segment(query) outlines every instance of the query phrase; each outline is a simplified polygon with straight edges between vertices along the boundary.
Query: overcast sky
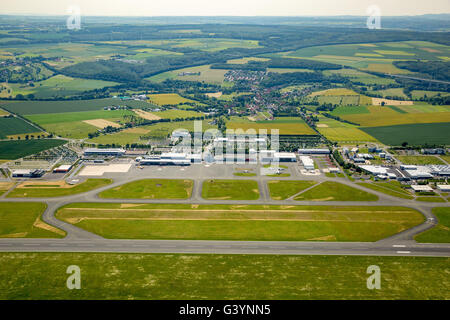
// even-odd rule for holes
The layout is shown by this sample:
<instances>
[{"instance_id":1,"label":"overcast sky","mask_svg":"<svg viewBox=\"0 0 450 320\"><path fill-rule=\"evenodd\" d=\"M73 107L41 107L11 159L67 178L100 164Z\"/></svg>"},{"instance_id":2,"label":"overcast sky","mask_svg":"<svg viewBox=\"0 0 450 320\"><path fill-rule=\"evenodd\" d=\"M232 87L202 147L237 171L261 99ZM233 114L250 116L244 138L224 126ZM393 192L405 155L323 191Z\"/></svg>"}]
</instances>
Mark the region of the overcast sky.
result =
<instances>
[{"instance_id":1,"label":"overcast sky","mask_svg":"<svg viewBox=\"0 0 450 320\"><path fill-rule=\"evenodd\" d=\"M383 15L415 15L433 13L450 13L450 0L316 0L1 0L0 14L66 15L69 5L76 5L80 7L82 15L131 16L234 16L308 16L345 15L366 15L366 9L373 4L381 8Z\"/></svg>"}]
</instances>

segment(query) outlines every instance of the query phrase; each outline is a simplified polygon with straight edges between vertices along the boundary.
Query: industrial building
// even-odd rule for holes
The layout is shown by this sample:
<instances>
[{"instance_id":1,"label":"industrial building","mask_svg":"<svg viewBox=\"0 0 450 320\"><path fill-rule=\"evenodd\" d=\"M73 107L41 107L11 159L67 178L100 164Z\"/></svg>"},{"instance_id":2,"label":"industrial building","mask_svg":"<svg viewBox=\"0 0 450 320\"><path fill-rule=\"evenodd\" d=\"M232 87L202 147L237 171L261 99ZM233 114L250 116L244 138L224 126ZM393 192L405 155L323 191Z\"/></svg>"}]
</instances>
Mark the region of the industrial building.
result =
<instances>
[{"instance_id":1,"label":"industrial building","mask_svg":"<svg viewBox=\"0 0 450 320\"><path fill-rule=\"evenodd\" d=\"M300 156L300 160L303 166L306 170L310 170L311 171L315 169L314 162L309 156Z\"/></svg>"},{"instance_id":2,"label":"industrial building","mask_svg":"<svg viewBox=\"0 0 450 320\"><path fill-rule=\"evenodd\" d=\"M299 149L298 152L299 154L304 155L327 155L331 154L331 151L328 149L324 149L326 148L320 149L321 148L316 149L312 148L314 149Z\"/></svg>"},{"instance_id":3,"label":"industrial building","mask_svg":"<svg viewBox=\"0 0 450 320\"><path fill-rule=\"evenodd\" d=\"M45 172L44 170L40 169L18 169L12 171L12 177L17 178L37 178L42 176Z\"/></svg>"},{"instance_id":4,"label":"industrial building","mask_svg":"<svg viewBox=\"0 0 450 320\"><path fill-rule=\"evenodd\" d=\"M162 153L161 155L145 156L141 159L140 158L138 162L142 165L172 165L189 166L191 163L191 159L187 154L183 153Z\"/></svg>"},{"instance_id":5,"label":"industrial building","mask_svg":"<svg viewBox=\"0 0 450 320\"><path fill-rule=\"evenodd\" d=\"M88 148L84 150L84 156L115 156L119 157L124 155L126 151L127 150L125 150L121 148L110 148L106 149L96 148Z\"/></svg>"},{"instance_id":6,"label":"industrial building","mask_svg":"<svg viewBox=\"0 0 450 320\"><path fill-rule=\"evenodd\" d=\"M53 169L53 173L66 173L70 171L72 167L72 165L61 165L58 167Z\"/></svg>"},{"instance_id":7,"label":"industrial building","mask_svg":"<svg viewBox=\"0 0 450 320\"><path fill-rule=\"evenodd\" d=\"M426 185L411 185L411 188L416 192L433 192L433 190L430 186Z\"/></svg>"},{"instance_id":8,"label":"industrial building","mask_svg":"<svg viewBox=\"0 0 450 320\"><path fill-rule=\"evenodd\" d=\"M442 192L450 192L450 185L437 185L436 188Z\"/></svg>"}]
</instances>

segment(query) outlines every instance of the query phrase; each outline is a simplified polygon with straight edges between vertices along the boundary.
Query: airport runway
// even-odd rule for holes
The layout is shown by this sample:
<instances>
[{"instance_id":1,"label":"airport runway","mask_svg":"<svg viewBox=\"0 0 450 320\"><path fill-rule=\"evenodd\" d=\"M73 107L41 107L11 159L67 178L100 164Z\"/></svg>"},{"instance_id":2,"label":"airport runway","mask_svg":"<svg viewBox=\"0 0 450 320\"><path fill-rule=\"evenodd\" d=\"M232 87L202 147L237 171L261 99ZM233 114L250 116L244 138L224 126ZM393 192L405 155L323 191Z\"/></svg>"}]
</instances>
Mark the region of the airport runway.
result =
<instances>
[{"instance_id":1,"label":"airport runway","mask_svg":"<svg viewBox=\"0 0 450 320\"><path fill-rule=\"evenodd\" d=\"M270 199L269 192L265 181L274 179L266 177L256 177L246 178L230 176L230 168L216 166L214 175L209 167L199 166L193 169L201 176L194 180L194 186L191 198L183 200L112 199L102 199L97 196L101 191L133 181L148 178L192 179L194 173L187 170L174 172L166 169L160 170L155 169L139 171L134 168L130 174L113 175L114 182L110 185L81 194L55 198L5 198L6 194L0 197L0 202L44 202L49 206L42 216L44 221L67 232L65 239L0 239L0 251L5 252L105 252L150 253L262 254L317 255L357 255L380 256L423 256L450 257L450 244L419 244L414 241L414 236L436 225L438 221L430 209L436 207L449 205L445 204L421 202L398 198L374 191L369 191L379 196L379 201L369 202L353 201L341 202L333 201L329 202L297 201L290 199L279 201ZM358 242L314 242L244 241L203 241L181 240L116 240L106 239L55 218L55 212L64 205L76 202L127 203L172 203L195 204L234 204L238 205L253 204L265 205L330 206L397 206L413 208L421 212L426 220L423 224L377 242L362 243ZM258 180L261 196L260 200L248 201L207 200L201 197L201 188L203 180L220 178L229 179L243 179ZM321 176L307 177L318 182L333 181L343 183L362 190L367 190L347 180L328 178ZM291 167L291 177L283 180L306 180L295 171L296 167ZM209 172L202 172L202 167Z\"/></svg>"}]
</instances>

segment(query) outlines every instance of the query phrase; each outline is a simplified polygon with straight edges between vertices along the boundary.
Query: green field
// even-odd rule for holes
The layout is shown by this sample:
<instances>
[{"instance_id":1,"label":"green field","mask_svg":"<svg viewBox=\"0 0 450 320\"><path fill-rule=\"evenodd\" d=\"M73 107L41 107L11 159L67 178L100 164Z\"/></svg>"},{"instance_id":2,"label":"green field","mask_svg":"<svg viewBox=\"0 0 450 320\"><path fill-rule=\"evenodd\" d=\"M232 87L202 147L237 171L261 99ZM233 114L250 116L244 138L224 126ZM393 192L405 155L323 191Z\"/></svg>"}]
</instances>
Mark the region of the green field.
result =
<instances>
[{"instance_id":1,"label":"green field","mask_svg":"<svg viewBox=\"0 0 450 320\"><path fill-rule=\"evenodd\" d=\"M372 194L337 182L326 181L311 189L295 197L294 200L301 201L378 201L378 196Z\"/></svg>"},{"instance_id":2,"label":"green field","mask_svg":"<svg viewBox=\"0 0 450 320\"><path fill-rule=\"evenodd\" d=\"M258 185L256 181L250 180L208 180L203 183L202 190L202 196L204 199L217 200L256 200L260 197Z\"/></svg>"},{"instance_id":3,"label":"green field","mask_svg":"<svg viewBox=\"0 0 450 320\"><path fill-rule=\"evenodd\" d=\"M368 71L395 74L406 74L411 72L395 67L392 63L397 60L417 60L421 59L428 60L442 60L442 57L450 56L450 48L447 46L429 42L421 41L405 41L403 42L390 42L362 44L350 44L309 47L286 53L277 54L277 56L283 56L293 58L304 58L341 65L358 69L361 71Z\"/></svg>"},{"instance_id":4,"label":"green field","mask_svg":"<svg viewBox=\"0 0 450 320\"><path fill-rule=\"evenodd\" d=\"M408 142L409 145L422 145L426 143L431 144L450 144L450 137L448 133L450 130L450 122L444 123L414 124L388 126L380 127L360 128L364 131L373 136L383 143L389 145L399 146L404 142Z\"/></svg>"},{"instance_id":5,"label":"green field","mask_svg":"<svg viewBox=\"0 0 450 320\"><path fill-rule=\"evenodd\" d=\"M387 194L388 195L400 198L406 199L410 199L410 200L414 198L413 195L406 190L402 188L401 187L400 183L396 182L374 182L372 183L357 183L357 184L372 190Z\"/></svg>"},{"instance_id":6,"label":"green field","mask_svg":"<svg viewBox=\"0 0 450 320\"><path fill-rule=\"evenodd\" d=\"M205 299L218 300L314 300L360 300L364 299L375 300L388 299L393 300L450 299L450 285L448 277L450 258L334 256L236 255L178 254L126 254L104 253L0 253L0 262L3 267L0 271L0 277L9 281L0 283L0 299L11 300L33 299L102 300L163 300L172 299L201 300ZM78 265L82 271L81 290L68 290L66 286L67 275L66 270L69 265ZM366 268L371 265L378 265L381 270L381 290L368 290L366 284L368 276Z\"/></svg>"},{"instance_id":7,"label":"green field","mask_svg":"<svg viewBox=\"0 0 450 320\"><path fill-rule=\"evenodd\" d=\"M434 156L396 156L396 159L403 163L403 164L410 165L441 165L445 164L438 158Z\"/></svg>"},{"instance_id":8,"label":"green field","mask_svg":"<svg viewBox=\"0 0 450 320\"><path fill-rule=\"evenodd\" d=\"M224 76L228 70L220 69L211 69L209 65L200 66L180 69L166 72L158 74L146 79L152 82L161 82L167 79L179 80L190 81L196 81L215 84L222 84L224 81ZM189 74L185 75L181 75L184 73L197 73L194 75Z\"/></svg>"},{"instance_id":9,"label":"green field","mask_svg":"<svg viewBox=\"0 0 450 320\"><path fill-rule=\"evenodd\" d=\"M7 136L20 134L33 133L37 133L41 130L32 125L17 117L10 118L0 117L0 139L6 138Z\"/></svg>"},{"instance_id":10,"label":"green field","mask_svg":"<svg viewBox=\"0 0 450 320\"><path fill-rule=\"evenodd\" d=\"M126 122L125 117L135 115L132 111L126 110L99 110L97 111L71 112L48 114L38 114L28 115L25 117L44 128L48 132L53 133L59 136L67 138L76 139L87 138L88 134L95 132L100 128L82 121L102 119L108 121L120 126L119 122Z\"/></svg>"},{"instance_id":11,"label":"green field","mask_svg":"<svg viewBox=\"0 0 450 320\"><path fill-rule=\"evenodd\" d=\"M48 139L38 139L36 140L24 140L4 141L0 141L0 159L5 160L12 160L24 157L30 155L65 144L68 142L64 140Z\"/></svg>"},{"instance_id":12,"label":"green field","mask_svg":"<svg viewBox=\"0 0 450 320\"><path fill-rule=\"evenodd\" d=\"M58 187L17 187L6 197L13 198L31 197L34 198L59 197L72 195L81 193L93 190L107 185L113 182L111 179L87 179L86 181L74 186Z\"/></svg>"},{"instance_id":13,"label":"green field","mask_svg":"<svg viewBox=\"0 0 450 320\"><path fill-rule=\"evenodd\" d=\"M382 85L395 84L395 80L388 78L384 78L380 77L353 69L345 68L347 69L333 70L327 70L323 72L325 75L329 76L333 75L337 75L348 78L353 82L357 82L362 83L366 85L371 85L378 84Z\"/></svg>"},{"instance_id":14,"label":"green field","mask_svg":"<svg viewBox=\"0 0 450 320\"><path fill-rule=\"evenodd\" d=\"M78 203L67 205L59 209L56 215L58 218L106 238L135 239L237 240L274 241L377 241L420 224L424 221L423 216L414 209L398 207L369 207L293 206L241 205L155 204Z\"/></svg>"},{"instance_id":15,"label":"green field","mask_svg":"<svg viewBox=\"0 0 450 320\"><path fill-rule=\"evenodd\" d=\"M0 238L61 238L65 236L65 232L47 224L40 219L47 206L43 203L36 203L30 202L26 203L8 202L0 202Z\"/></svg>"},{"instance_id":16,"label":"green field","mask_svg":"<svg viewBox=\"0 0 450 320\"><path fill-rule=\"evenodd\" d=\"M344 143L376 142L377 140L375 138L363 131L358 127L354 125L342 122L329 118L323 116L319 116L319 121L317 124L317 130L329 140ZM354 107L345 107L348 108L356 108Z\"/></svg>"},{"instance_id":17,"label":"green field","mask_svg":"<svg viewBox=\"0 0 450 320\"><path fill-rule=\"evenodd\" d=\"M267 181L271 198L275 200L284 200L295 195L296 194L316 184L316 181Z\"/></svg>"},{"instance_id":18,"label":"green field","mask_svg":"<svg viewBox=\"0 0 450 320\"><path fill-rule=\"evenodd\" d=\"M433 212L438 219L438 225L431 229L415 237L416 241L424 243L450 243L450 207L443 207L441 208L434 208Z\"/></svg>"},{"instance_id":19,"label":"green field","mask_svg":"<svg viewBox=\"0 0 450 320\"><path fill-rule=\"evenodd\" d=\"M180 180L158 179L146 179L128 183L99 193L99 197L104 198L140 199L187 199L191 197L193 186L193 180Z\"/></svg>"},{"instance_id":20,"label":"green field","mask_svg":"<svg viewBox=\"0 0 450 320\"><path fill-rule=\"evenodd\" d=\"M134 128L126 129L118 133L103 135L87 140L88 142L103 144L111 144L113 143L123 145L134 143L146 143L150 139L164 139L171 135L174 130L181 129L185 129L190 132L194 132L194 121L178 121L176 122L162 122L151 125L138 127ZM209 121L205 120L201 122L203 131L210 129L217 129L216 125L210 125Z\"/></svg>"},{"instance_id":21,"label":"green field","mask_svg":"<svg viewBox=\"0 0 450 320\"><path fill-rule=\"evenodd\" d=\"M450 108L443 106L415 105L405 105L403 106L396 106L396 108L391 108L387 106L383 107L379 106L368 106L367 109L370 113L363 113L345 114L340 117L347 120L365 127L382 127L399 125L412 124L450 123ZM395 109L401 109L401 112L397 110ZM444 126L446 124L440 124Z\"/></svg>"},{"instance_id":22,"label":"green field","mask_svg":"<svg viewBox=\"0 0 450 320\"><path fill-rule=\"evenodd\" d=\"M56 97L63 97L65 98L69 96L76 95L82 92L97 89L101 89L105 87L110 87L119 85L119 83L108 81L84 79L68 77L63 75L57 75L48 79L34 83L32 87L24 84L4 84L10 91L9 96L14 97L18 94L27 95L32 94L39 99L46 99Z\"/></svg>"},{"instance_id":23,"label":"green field","mask_svg":"<svg viewBox=\"0 0 450 320\"><path fill-rule=\"evenodd\" d=\"M181 119L202 117L206 116L203 113L194 111L185 110L181 110L169 109L171 110L167 110L158 112L153 112L151 113L163 119L178 119L183 118Z\"/></svg>"},{"instance_id":24,"label":"green field","mask_svg":"<svg viewBox=\"0 0 450 320\"><path fill-rule=\"evenodd\" d=\"M124 101L117 99L111 99L106 99L80 100L58 101L0 101L0 106L15 113L23 115L59 113L89 111L97 111L101 110L105 107L112 106L127 106L139 108L146 107L152 107L152 105L143 101L128 100Z\"/></svg>"}]
</instances>

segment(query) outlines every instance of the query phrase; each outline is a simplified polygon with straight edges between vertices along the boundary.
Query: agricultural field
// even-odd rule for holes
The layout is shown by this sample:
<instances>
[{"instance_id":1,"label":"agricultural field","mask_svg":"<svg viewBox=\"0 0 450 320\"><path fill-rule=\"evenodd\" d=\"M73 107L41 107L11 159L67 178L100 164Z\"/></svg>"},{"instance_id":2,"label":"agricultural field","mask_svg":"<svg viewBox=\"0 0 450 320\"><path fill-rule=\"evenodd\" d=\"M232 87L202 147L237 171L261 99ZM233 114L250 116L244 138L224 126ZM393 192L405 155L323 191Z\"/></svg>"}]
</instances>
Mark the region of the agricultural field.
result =
<instances>
[{"instance_id":1,"label":"agricultural field","mask_svg":"<svg viewBox=\"0 0 450 320\"><path fill-rule=\"evenodd\" d=\"M227 129L232 129L236 130L240 129L245 131L249 130L256 130L257 132L260 130L267 130L267 133L270 134L271 130L279 130L279 135L316 135L317 133L306 124L302 118L298 117L280 117L273 120L257 121L251 121L247 119L235 117L232 117L226 124Z\"/></svg>"},{"instance_id":2,"label":"agricultural field","mask_svg":"<svg viewBox=\"0 0 450 320\"><path fill-rule=\"evenodd\" d=\"M17 117L0 117L0 139L4 139L14 135L25 134L40 134L40 129L36 127Z\"/></svg>"},{"instance_id":3,"label":"agricultural field","mask_svg":"<svg viewBox=\"0 0 450 320\"><path fill-rule=\"evenodd\" d=\"M273 200L283 200L287 199L308 188L313 186L318 182L312 181L268 181L267 184L269 188L270 195Z\"/></svg>"},{"instance_id":4,"label":"agricultural field","mask_svg":"<svg viewBox=\"0 0 450 320\"><path fill-rule=\"evenodd\" d=\"M174 105L188 103L195 103L195 101L188 99L185 98L175 93L171 93L169 94L154 94L148 95L149 101L154 104L159 105Z\"/></svg>"},{"instance_id":5,"label":"agricultural field","mask_svg":"<svg viewBox=\"0 0 450 320\"><path fill-rule=\"evenodd\" d=\"M315 300L362 300L420 300L425 299L448 300L450 287L447 275L449 271L449 258L401 257L333 256L247 255L199 254L136 254L94 253L0 253L0 262L3 267L0 271L0 278L8 278L8 283L0 285L0 298L7 300L39 299L48 300L56 299L79 300L123 300L127 299L144 300L162 300L169 299L200 300L204 299L217 300ZM82 290L67 290L65 283L67 279L67 265L79 265L84 272ZM367 290L366 284L367 278L366 267L375 264L381 268L384 280L382 290Z\"/></svg>"},{"instance_id":6,"label":"agricultural field","mask_svg":"<svg viewBox=\"0 0 450 320\"><path fill-rule=\"evenodd\" d=\"M204 117L205 116L203 113L194 111L187 110L170 109L166 110L157 112L152 112L152 114L162 119L172 119L170 120L176 119L180 119Z\"/></svg>"},{"instance_id":7,"label":"agricultural field","mask_svg":"<svg viewBox=\"0 0 450 320\"><path fill-rule=\"evenodd\" d=\"M314 92L308 96L314 101L316 101L320 104L328 104L344 106L353 106L368 105L372 105L372 98L356 93L355 91L343 88L337 89L330 89L322 91Z\"/></svg>"},{"instance_id":8,"label":"agricultural field","mask_svg":"<svg viewBox=\"0 0 450 320\"><path fill-rule=\"evenodd\" d=\"M439 208L434 208L433 212L438 219L438 225L431 229L426 231L423 233L416 236L415 239L417 242L428 243L450 243L450 230L449 232L450 224L450 207L441 207Z\"/></svg>"},{"instance_id":9,"label":"agricultural field","mask_svg":"<svg viewBox=\"0 0 450 320\"><path fill-rule=\"evenodd\" d=\"M378 196L337 182L326 181L300 194L293 199L299 201L378 201Z\"/></svg>"},{"instance_id":10,"label":"agricultural field","mask_svg":"<svg viewBox=\"0 0 450 320\"><path fill-rule=\"evenodd\" d=\"M146 80L157 83L162 82L167 79L179 80L190 81L196 81L214 84L220 84L224 83L224 76L228 70L220 69L211 69L209 65L204 65L202 66L192 67L174 70L158 74L148 78ZM196 73L194 74L188 74L190 73Z\"/></svg>"},{"instance_id":11,"label":"agricultural field","mask_svg":"<svg viewBox=\"0 0 450 320\"><path fill-rule=\"evenodd\" d=\"M191 197L193 186L193 180L180 180L158 179L146 179L132 182L104 191L99 194L99 197L104 198L135 199L187 199Z\"/></svg>"},{"instance_id":12,"label":"agricultural field","mask_svg":"<svg viewBox=\"0 0 450 320\"><path fill-rule=\"evenodd\" d=\"M342 143L350 143L371 142L375 142L378 140L373 137L362 130L358 127L354 125L342 122L323 116L319 116L319 121L317 124L317 130L329 140ZM345 107L348 109L352 108L356 108L360 109L365 107ZM344 112L344 110L340 111L336 108L337 112Z\"/></svg>"},{"instance_id":13,"label":"agricultural field","mask_svg":"<svg viewBox=\"0 0 450 320\"><path fill-rule=\"evenodd\" d=\"M178 122L162 122L151 125L135 127L136 128L125 129L117 133L103 135L87 140L89 143L108 144L119 144L123 146L134 143L147 143L151 139L164 139L169 137L173 131L180 129L185 129L190 132L194 132L194 125L195 121L180 121ZM201 121L202 127L202 131L211 130L217 130L217 126L209 124L210 121L205 120Z\"/></svg>"},{"instance_id":14,"label":"agricultural field","mask_svg":"<svg viewBox=\"0 0 450 320\"><path fill-rule=\"evenodd\" d=\"M412 90L411 93L413 99L421 99L427 97L427 98L431 97L442 96L442 97L450 95L450 93L446 92L433 91L417 90Z\"/></svg>"},{"instance_id":15,"label":"agricultural field","mask_svg":"<svg viewBox=\"0 0 450 320\"><path fill-rule=\"evenodd\" d=\"M97 111L71 112L48 114L38 114L26 115L26 118L39 125L49 132L65 138L78 139L87 138L89 133L92 133L108 125L115 127L120 127L122 122L126 122L126 116L135 115L131 110L99 110Z\"/></svg>"},{"instance_id":16,"label":"agricultural field","mask_svg":"<svg viewBox=\"0 0 450 320\"><path fill-rule=\"evenodd\" d=\"M35 202L20 203L14 202L2 202L0 205L0 238L63 238L66 232L49 225L42 221L41 217L46 208L46 204Z\"/></svg>"},{"instance_id":17,"label":"agricultural field","mask_svg":"<svg viewBox=\"0 0 450 320\"><path fill-rule=\"evenodd\" d=\"M164 48L167 50L179 48L190 48L203 51L214 52L232 48L247 48L249 49L261 47L256 40L223 39L220 38L194 38L190 39L180 39L158 40L147 40L113 41L106 41L102 43L129 46L147 46L152 47L156 46Z\"/></svg>"},{"instance_id":18,"label":"agricultural field","mask_svg":"<svg viewBox=\"0 0 450 320\"><path fill-rule=\"evenodd\" d=\"M121 105L119 106L126 106L139 108L152 107L152 105L146 102L130 100L124 101L117 99L107 98L109 99L78 100L60 101L0 101L0 107L15 113L22 115L47 114L72 112L91 111L98 111L103 110L104 107Z\"/></svg>"},{"instance_id":19,"label":"agricultural field","mask_svg":"<svg viewBox=\"0 0 450 320\"><path fill-rule=\"evenodd\" d=\"M374 91L369 91L369 93L375 95L379 95L383 97L383 98L390 97L402 98L406 99L408 98L405 94L402 88L392 88L394 89L389 89Z\"/></svg>"},{"instance_id":20,"label":"agricultural field","mask_svg":"<svg viewBox=\"0 0 450 320\"><path fill-rule=\"evenodd\" d=\"M431 144L450 144L450 138L448 134L450 130L450 122L444 123L434 123L412 124L389 126L372 127L362 128L360 129L387 145L398 146L407 141L409 145L422 145L426 143Z\"/></svg>"},{"instance_id":21,"label":"agricultural field","mask_svg":"<svg viewBox=\"0 0 450 320\"><path fill-rule=\"evenodd\" d=\"M393 79L389 78L384 78L373 75L369 73L363 72L354 69L346 68L345 69L335 70L326 70L322 73L327 76L338 75L350 79L351 82L362 83L365 85L387 85L397 83Z\"/></svg>"},{"instance_id":22,"label":"agricultural field","mask_svg":"<svg viewBox=\"0 0 450 320\"><path fill-rule=\"evenodd\" d=\"M256 205L200 205L178 204L136 204L104 203L77 203L67 205L59 209L56 216L60 219L107 238L132 239L178 239L201 240L242 240L265 241L363 241L367 242L379 240L415 226L425 221L423 216L414 209L399 207L342 207L320 206L278 206Z\"/></svg>"},{"instance_id":23,"label":"agricultural field","mask_svg":"<svg viewBox=\"0 0 450 320\"><path fill-rule=\"evenodd\" d=\"M258 200L260 196L258 184L256 181L250 180L207 180L203 182L202 189L202 196L204 199L215 200Z\"/></svg>"},{"instance_id":24,"label":"agricultural field","mask_svg":"<svg viewBox=\"0 0 450 320\"><path fill-rule=\"evenodd\" d=\"M20 140L0 141L0 160L12 160L24 157L30 155L38 153L42 151L56 147L68 143L64 140L50 139L36 139L34 140Z\"/></svg>"},{"instance_id":25,"label":"agricultural field","mask_svg":"<svg viewBox=\"0 0 450 320\"><path fill-rule=\"evenodd\" d=\"M404 69L399 69L393 65L393 61L404 60L443 60L450 55L450 48L447 46L429 42L421 41L406 41L402 42L390 42L363 44L350 44L312 47L300 49L292 52L279 54L278 55L294 58L304 58L319 61L337 64L361 70L391 74L409 74L410 72Z\"/></svg>"},{"instance_id":26,"label":"agricultural field","mask_svg":"<svg viewBox=\"0 0 450 320\"><path fill-rule=\"evenodd\" d=\"M106 186L113 181L110 179L87 179L86 181L76 185L70 185L64 182L52 181L48 183L40 182L35 183L31 182L25 182L15 188L12 192L6 196L10 198L35 198L58 197L77 194L89 191Z\"/></svg>"},{"instance_id":27,"label":"agricultural field","mask_svg":"<svg viewBox=\"0 0 450 320\"><path fill-rule=\"evenodd\" d=\"M427 112L425 111L420 113L416 112L407 112L406 110L417 108L426 109L425 105L414 106L401 106L403 112L397 111L387 106L383 107L379 106L368 106L367 109L369 113L346 114L341 116L342 119L350 121L359 124L364 127L372 127L389 126L407 124L430 123L439 123L450 122L450 111L440 112ZM435 108L438 110L443 108Z\"/></svg>"},{"instance_id":28,"label":"agricultural field","mask_svg":"<svg viewBox=\"0 0 450 320\"><path fill-rule=\"evenodd\" d=\"M4 83L0 85L4 87L3 91L0 91L0 96L7 97L14 97L18 94L21 94L25 96L32 93L36 99L45 99L57 97L67 97L79 94L84 91L88 91L96 89L101 89L105 87L110 87L118 85L119 83L107 81L84 79L68 77L63 75L57 75L45 80L36 82L31 86L24 84ZM8 93L5 94L5 89Z\"/></svg>"}]
</instances>

